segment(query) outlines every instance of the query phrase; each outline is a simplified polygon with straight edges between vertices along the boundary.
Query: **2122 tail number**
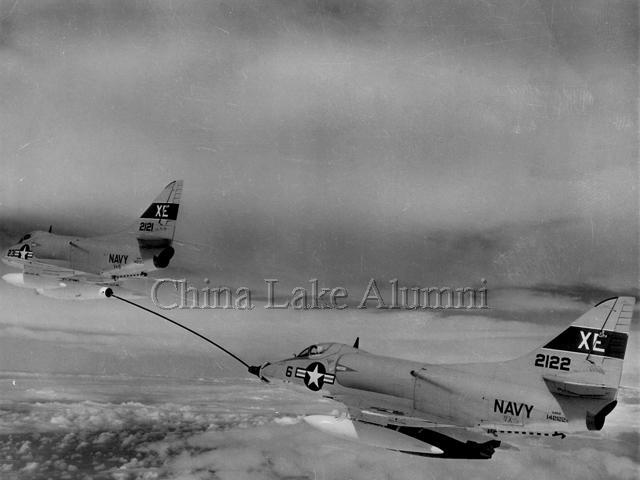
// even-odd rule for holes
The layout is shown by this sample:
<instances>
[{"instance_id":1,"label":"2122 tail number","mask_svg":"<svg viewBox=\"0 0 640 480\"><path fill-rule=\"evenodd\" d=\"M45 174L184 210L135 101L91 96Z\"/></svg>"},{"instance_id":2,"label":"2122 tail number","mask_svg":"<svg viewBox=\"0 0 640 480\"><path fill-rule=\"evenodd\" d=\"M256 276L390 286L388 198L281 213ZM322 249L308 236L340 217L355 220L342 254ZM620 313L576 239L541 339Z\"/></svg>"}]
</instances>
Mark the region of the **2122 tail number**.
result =
<instances>
[{"instance_id":1,"label":"2122 tail number","mask_svg":"<svg viewBox=\"0 0 640 480\"><path fill-rule=\"evenodd\" d=\"M560 357L553 355L537 354L534 364L537 367L568 371L570 370L571 359L567 357Z\"/></svg>"}]
</instances>

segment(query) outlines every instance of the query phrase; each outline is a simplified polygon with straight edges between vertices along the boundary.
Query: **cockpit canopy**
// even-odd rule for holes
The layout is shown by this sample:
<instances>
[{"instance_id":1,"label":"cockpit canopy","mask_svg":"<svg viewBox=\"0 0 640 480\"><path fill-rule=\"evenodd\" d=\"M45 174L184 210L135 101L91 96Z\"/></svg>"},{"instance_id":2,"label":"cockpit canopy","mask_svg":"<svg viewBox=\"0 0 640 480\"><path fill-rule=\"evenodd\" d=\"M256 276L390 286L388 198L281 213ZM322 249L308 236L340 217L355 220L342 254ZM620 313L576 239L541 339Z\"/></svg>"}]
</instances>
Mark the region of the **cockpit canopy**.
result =
<instances>
[{"instance_id":1,"label":"cockpit canopy","mask_svg":"<svg viewBox=\"0 0 640 480\"><path fill-rule=\"evenodd\" d=\"M17 244L23 243L29 241L29 240L33 241L38 239L41 238L43 233L45 233L44 231L38 230L33 230L23 235L17 242Z\"/></svg>"},{"instance_id":2,"label":"cockpit canopy","mask_svg":"<svg viewBox=\"0 0 640 480\"><path fill-rule=\"evenodd\" d=\"M23 237L22 236L18 242L19 243L21 243L31 238L31 233L27 233Z\"/></svg>"},{"instance_id":3,"label":"cockpit canopy","mask_svg":"<svg viewBox=\"0 0 640 480\"><path fill-rule=\"evenodd\" d=\"M309 356L313 356L321 354L326 352L332 344L330 343L322 343L320 344L315 344L310 346L306 348L296 355L297 358L308 358Z\"/></svg>"}]
</instances>

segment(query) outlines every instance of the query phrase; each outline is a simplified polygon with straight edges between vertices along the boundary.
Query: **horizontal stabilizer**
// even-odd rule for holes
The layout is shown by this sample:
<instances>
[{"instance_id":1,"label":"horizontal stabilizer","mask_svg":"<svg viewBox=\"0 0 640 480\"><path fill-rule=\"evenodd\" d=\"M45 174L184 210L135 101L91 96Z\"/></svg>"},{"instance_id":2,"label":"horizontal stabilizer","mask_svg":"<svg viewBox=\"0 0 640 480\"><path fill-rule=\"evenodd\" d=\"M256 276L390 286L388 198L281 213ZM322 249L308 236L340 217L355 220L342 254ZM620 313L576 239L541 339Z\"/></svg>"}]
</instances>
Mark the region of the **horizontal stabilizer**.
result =
<instances>
[{"instance_id":1,"label":"horizontal stabilizer","mask_svg":"<svg viewBox=\"0 0 640 480\"><path fill-rule=\"evenodd\" d=\"M608 386L568 381L562 378L549 376L543 376L544 381L552 394L570 397L575 397L593 399L614 399L616 395L617 389Z\"/></svg>"}]
</instances>

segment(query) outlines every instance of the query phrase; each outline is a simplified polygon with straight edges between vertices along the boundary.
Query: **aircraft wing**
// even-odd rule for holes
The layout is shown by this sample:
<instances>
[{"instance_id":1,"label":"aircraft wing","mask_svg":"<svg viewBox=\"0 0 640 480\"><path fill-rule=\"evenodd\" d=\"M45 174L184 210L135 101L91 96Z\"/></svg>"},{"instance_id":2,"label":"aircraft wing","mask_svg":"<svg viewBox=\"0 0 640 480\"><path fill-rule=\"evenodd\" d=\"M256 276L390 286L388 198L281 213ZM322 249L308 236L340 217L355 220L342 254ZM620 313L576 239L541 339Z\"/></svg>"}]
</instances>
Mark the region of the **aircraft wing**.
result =
<instances>
[{"instance_id":1,"label":"aircraft wing","mask_svg":"<svg viewBox=\"0 0 640 480\"><path fill-rule=\"evenodd\" d=\"M367 435L375 437L385 435L390 431L406 436L436 448L431 450L440 453L428 453L398 449L406 453L424 456L436 456L454 458L491 458L496 448L500 446L501 442L483 430L458 426L450 423L445 419L434 416L414 416L409 402L402 402L396 398L371 392L359 391L357 395L346 393L328 394L324 396L339 402L345 405L357 431L360 425L367 425ZM392 444L386 448L395 449Z\"/></svg>"},{"instance_id":2,"label":"aircraft wing","mask_svg":"<svg viewBox=\"0 0 640 480\"><path fill-rule=\"evenodd\" d=\"M39 294L49 297L63 299L99 299L104 297L100 294L100 288L108 286L115 289L125 296L144 296L135 289L129 288L124 284L135 279L119 280L114 280L90 273L57 266L45 261L34 261L24 266L23 274L12 274L20 276L21 285L36 289Z\"/></svg>"},{"instance_id":3,"label":"aircraft wing","mask_svg":"<svg viewBox=\"0 0 640 480\"><path fill-rule=\"evenodd\" d=\"M386 424L391 423L404 426L428 427L443 426L453 426L444 419L433 416L429 417L416 417L412 415L412 406L410 401L401 401L397 398L391 397L387 395L364 391L358 391L358 395L347 393L328 394L324 396L344 404L347 408L351 417L358 420L366 421L370 423L382 423Z\"/></svg>"},{"instance_id":4,"label":"aircraft wing","mask_svg":"<svg viewBox=\"0 0 640 480\"><path fill-rule=\"evenodd\" d=\"M48 261L46 258L41 260L34 261L24 266L24 273L27 279L31 278L43 288L53 288L62 287L77 282L87 283L102 286L109 286L118 284L114 280L89 272L64 267L56 266L54 260ZM59 285L63 283L66 285Z\"/></svg>"},{"instance_id":5,"label":"aircraft wing","mask_svg":"<svg viewBox=\"0 0 640 480\"><path fill-rule=\"evenodd\" d=\"M74 276L76 272L75 270L55 265L55 260L41 259L37 260L34 260L24 265L24 271L25 275L30 275L36 277L45 277L60 280Z\"/></svg>"}]
</instances>

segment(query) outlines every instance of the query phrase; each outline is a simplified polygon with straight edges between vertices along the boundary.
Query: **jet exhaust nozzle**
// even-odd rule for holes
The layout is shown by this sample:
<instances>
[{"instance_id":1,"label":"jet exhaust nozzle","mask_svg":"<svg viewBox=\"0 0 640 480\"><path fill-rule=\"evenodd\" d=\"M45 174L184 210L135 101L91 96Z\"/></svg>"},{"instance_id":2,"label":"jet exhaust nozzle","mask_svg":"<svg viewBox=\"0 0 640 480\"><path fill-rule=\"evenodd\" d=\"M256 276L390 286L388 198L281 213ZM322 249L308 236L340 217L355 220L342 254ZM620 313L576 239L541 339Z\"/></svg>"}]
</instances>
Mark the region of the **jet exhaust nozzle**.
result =
<instances>
[{"instance_id":1,"label":"jet exhaust nozzle","mask_svg":"<svg viewBox=\"0 0 640 480\"><path fill-rule=\"evenodd\" d=\"M165 268L169 265L170 261L174 255L175 251L173 247L170 246L165 248L157 255L153 255L153 263L155 267L160 269Z\"/></svg>"},{"instance_id":2,"label":"jet exhaust nozzle","mask_svg":"<svg viewBox=\"0 0 640 480\"><path fill-rule=\"evenodd\" d=\"M587 429L590 430L594 430L598 431L602 429L604 425L606 416L613 411L617 404L617 400L614 400L601 409L597 414L593 414L587 411L586 421Z\"/></svg>"}]
</instances>

